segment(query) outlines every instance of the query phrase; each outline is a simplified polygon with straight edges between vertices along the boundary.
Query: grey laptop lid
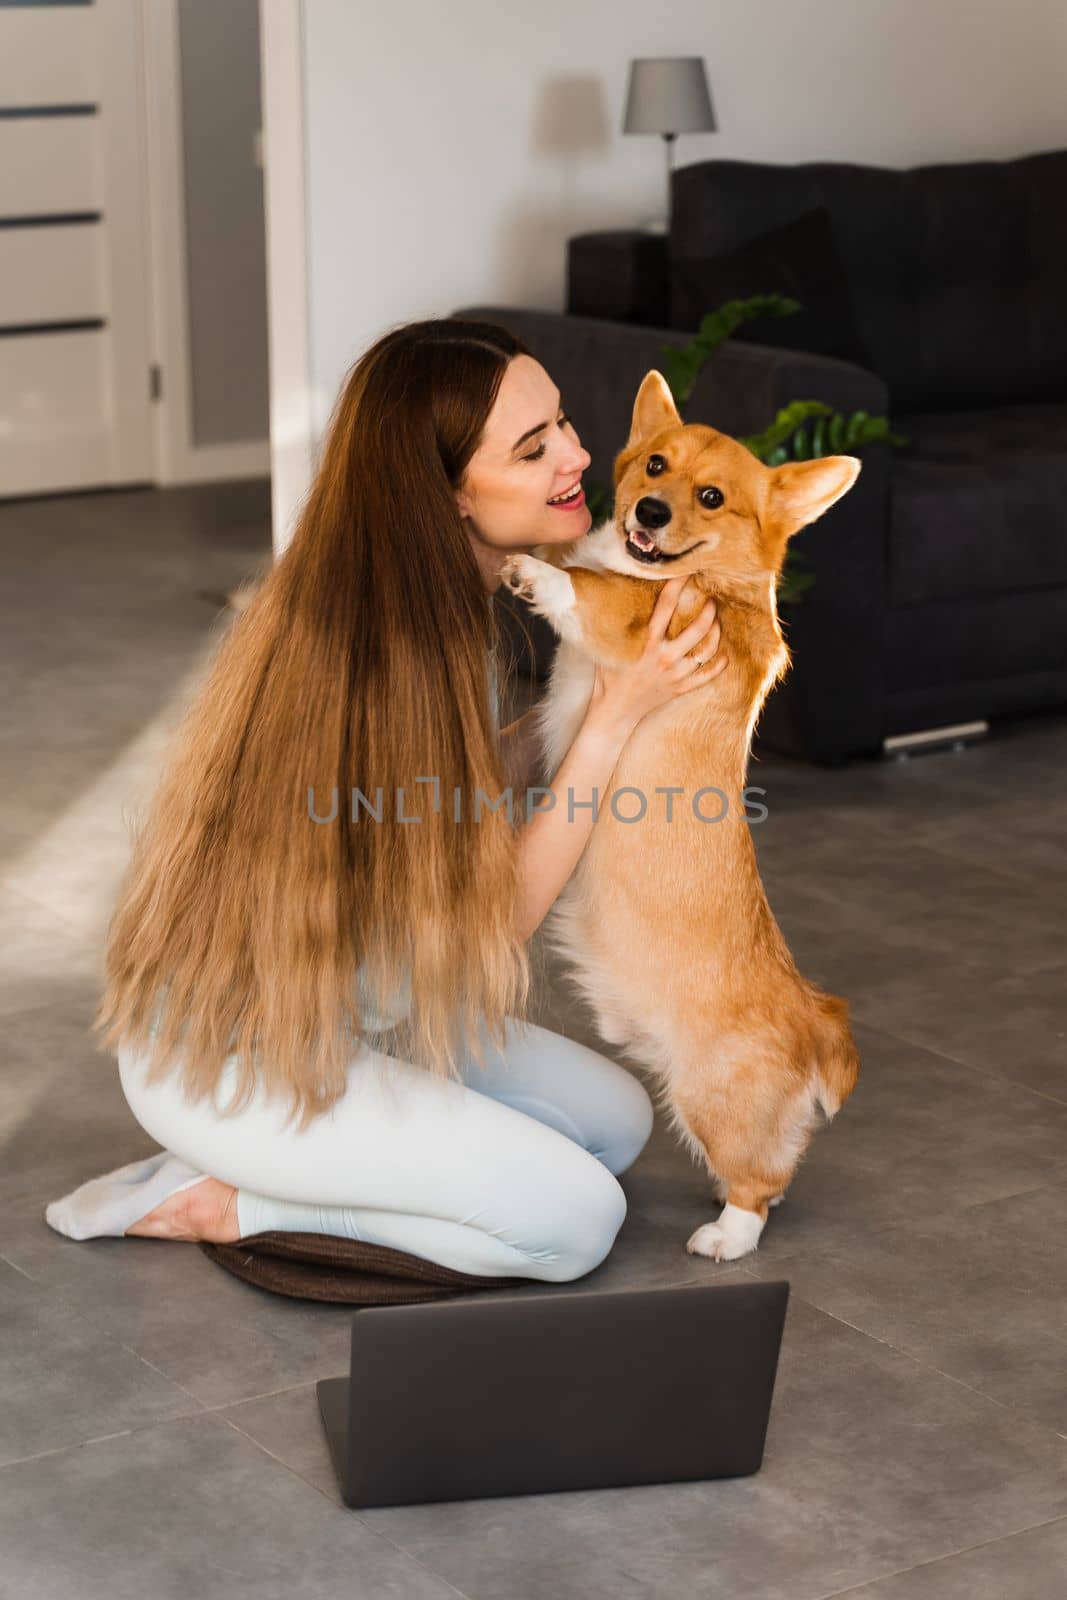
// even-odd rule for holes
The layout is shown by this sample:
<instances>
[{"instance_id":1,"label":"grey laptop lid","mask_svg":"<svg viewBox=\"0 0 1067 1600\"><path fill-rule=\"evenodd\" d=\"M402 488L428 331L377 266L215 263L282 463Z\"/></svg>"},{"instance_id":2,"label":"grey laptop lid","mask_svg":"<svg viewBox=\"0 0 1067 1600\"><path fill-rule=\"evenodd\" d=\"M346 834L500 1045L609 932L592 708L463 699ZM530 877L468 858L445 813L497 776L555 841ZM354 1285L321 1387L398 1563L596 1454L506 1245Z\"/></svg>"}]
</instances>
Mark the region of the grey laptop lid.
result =
<instances>
[{"instance_id":1,"label":"grey laptop lid","mask_svg":"<svg viewBox=\"0 0 1067 1600\"><path fill-rule=\"evenodd\" d=\"M353 1316L351 1376L317 1383L320 1409L345 1502L355 1508L748 1475L761 1465L789 1290L786 1281L604 1292L578 1291L477 1294L429 1304L365 1308Z\"/></svg>"}]
</instances>

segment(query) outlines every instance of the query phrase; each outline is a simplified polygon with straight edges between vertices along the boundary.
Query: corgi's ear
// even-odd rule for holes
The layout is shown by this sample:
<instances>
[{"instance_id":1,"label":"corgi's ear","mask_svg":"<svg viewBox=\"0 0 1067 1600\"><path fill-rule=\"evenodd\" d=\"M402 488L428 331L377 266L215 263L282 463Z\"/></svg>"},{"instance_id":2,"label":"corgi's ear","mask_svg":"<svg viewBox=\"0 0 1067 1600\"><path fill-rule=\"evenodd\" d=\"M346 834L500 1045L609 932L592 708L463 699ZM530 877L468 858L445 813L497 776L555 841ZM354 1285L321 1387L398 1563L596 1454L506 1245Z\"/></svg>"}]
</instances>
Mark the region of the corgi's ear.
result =
<instances>
[{"instance_id":1,"label":"corgi's ear","mask_svg":"<svg viewBox=\"0 0 1067 1600\"><path fill-rule=\"evenodd\" d=\"M682 420L677 410L667 381L658 370L652 369L646 375L640 386L633 409L631 431L625 448L629 450L639 444L642 439L650 436L668 426L682 426Z\"/></svg>"},{"instance_id":2,"label":"corgi's ear","mask_svg":"<svg viewBox=\"0 0 1067 1600\"><path fill-rule=\"evenodd\" d=\"M820 517L854 485L861 468L861 461L853 456L836 455L787 464L772 469L768 487L764 525L784 544L794 534Z\"/></svg>"}]
</instances>

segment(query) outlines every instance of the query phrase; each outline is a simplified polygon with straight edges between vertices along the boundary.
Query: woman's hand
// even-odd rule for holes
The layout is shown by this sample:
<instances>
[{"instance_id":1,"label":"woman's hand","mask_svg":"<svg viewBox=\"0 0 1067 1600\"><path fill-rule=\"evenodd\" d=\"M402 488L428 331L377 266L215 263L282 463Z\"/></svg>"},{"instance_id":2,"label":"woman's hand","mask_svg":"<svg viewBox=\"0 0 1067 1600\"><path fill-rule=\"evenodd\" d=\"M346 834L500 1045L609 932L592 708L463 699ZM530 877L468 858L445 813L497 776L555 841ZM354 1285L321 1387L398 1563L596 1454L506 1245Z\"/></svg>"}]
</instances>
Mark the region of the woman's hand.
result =
<instances>
[{"instance_id":1,"label":"woman's hand","mask_svg":"<svg viewBox=\"0 0 1067 1600\"><path fill-rule=\"evenodd\" d=\"M704 607L674 640L666 640L666 631L687 578L683 576L665 581L651 617L645 649L640 658L618 669L597 665L589 707L632 726L654 709L713 680L727 666L729 657L718 653L721 632L714 599L709 598Z\"/></svg>"}]
</instances>

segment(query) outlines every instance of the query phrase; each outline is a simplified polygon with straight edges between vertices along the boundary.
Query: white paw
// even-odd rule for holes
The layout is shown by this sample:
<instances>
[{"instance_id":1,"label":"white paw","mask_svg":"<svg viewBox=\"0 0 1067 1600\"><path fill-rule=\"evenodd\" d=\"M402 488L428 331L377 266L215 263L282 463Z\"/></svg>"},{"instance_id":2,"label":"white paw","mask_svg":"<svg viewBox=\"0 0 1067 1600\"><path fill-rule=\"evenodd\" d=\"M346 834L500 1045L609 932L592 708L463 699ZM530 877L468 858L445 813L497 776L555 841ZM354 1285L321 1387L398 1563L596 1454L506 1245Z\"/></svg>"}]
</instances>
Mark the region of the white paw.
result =
<instances>
[{"instance_id":1,"label":"white paw","mask_svg":"<svg viewBox=\"0 0 1067 1600\"><path fill-rule=\"evenodd\" d=\"M735 1260L755 1249L764 1227L763 1219L756 1213L739 1208L727 1203L718 1221L706 1224L696 1230L687 1242L688 1253L703 1255L717 1261Z\"/></svg>"},{"instance_id":2,"label":"white paw","mask_svg":"<svg viewBox=\"0 0 1067 1600\"><path fill-rule=\"evenodd\" d=\"M561 633L567 631L565 625L569 614L574 611L576 598L572 580L566 571L526 554L519 554L507 558L500 569L502 584L529 604L535 613L544 617Z\"/></svg>"}]
</instances>

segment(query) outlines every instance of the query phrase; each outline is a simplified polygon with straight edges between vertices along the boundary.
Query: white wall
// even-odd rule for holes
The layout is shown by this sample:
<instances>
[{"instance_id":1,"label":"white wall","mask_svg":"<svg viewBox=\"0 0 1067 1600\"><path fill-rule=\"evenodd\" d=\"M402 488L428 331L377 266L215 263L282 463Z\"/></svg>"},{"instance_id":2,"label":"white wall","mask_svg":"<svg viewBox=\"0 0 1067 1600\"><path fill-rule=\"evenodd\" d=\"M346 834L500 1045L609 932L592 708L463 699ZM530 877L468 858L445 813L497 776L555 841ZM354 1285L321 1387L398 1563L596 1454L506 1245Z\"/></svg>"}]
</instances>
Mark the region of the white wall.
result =
<instances>
[{"instance_id":1,"label":"white wall","mask_svg":"<svg viewBox=\"0 0 1067 1600\"><path fill-rule=\"evenodd\" d=\"M768 0L640 0L412 0L390 7L359 0L260 0L265 9L297 5L302 26L309 411L313 441L320 435L346 369L387 326L478 302L563 309L566 238L577 231L636 225L666 208L663 141L620 133L628 60L641 55L703 55L721 131L677 140L676 166L712 157L787 162L845 160L899 167L937 161L1004 158L1067 145L1063 82L1067 51L1067 8L1058 0ZM267 230L294 225L276 214Z\"/></svg>"}]
</instances>

